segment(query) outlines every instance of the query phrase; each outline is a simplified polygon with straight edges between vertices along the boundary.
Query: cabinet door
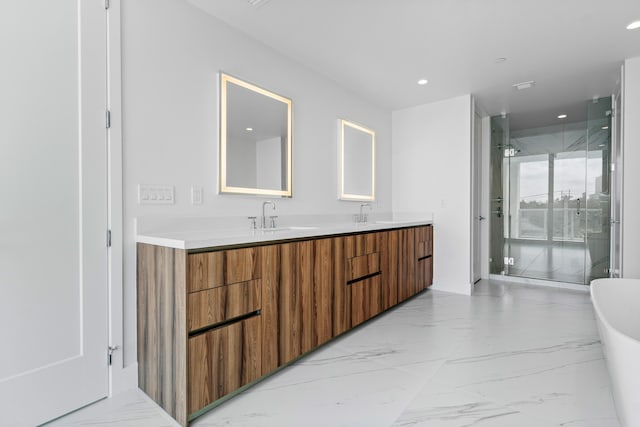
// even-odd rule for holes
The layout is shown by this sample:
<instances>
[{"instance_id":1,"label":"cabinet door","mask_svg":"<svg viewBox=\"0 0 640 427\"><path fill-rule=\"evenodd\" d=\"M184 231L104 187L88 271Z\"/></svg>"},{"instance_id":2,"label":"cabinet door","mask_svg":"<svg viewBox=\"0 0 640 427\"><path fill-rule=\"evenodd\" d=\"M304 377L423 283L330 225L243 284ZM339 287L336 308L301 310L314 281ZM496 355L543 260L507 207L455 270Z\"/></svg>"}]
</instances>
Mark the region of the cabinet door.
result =
<instances>
[{"instance_id":1,"label":"cabinet door","mask_svg":"<svg viewBox=\"0 0 640 427\"><path fill-rule=\"evenodd\" d=\"M351 326L354 327L367 320L373 317L381 312L381 286L380 275L378 275L349 284L351 296Z\"/></svg>"},{"instance_id":2,"label":"cabinet door","mask_svg":"<svg viewBox=\"0 0 640 427\"><path fill-rule=\"evenodd\" d=\"M378 233L378 247L380 251L381 287L381 306L382 310L386 310L397 304L398 300L398 244L400 232L396 229L391 231L383 232Z\"/></svg>"},{"instance_id":3,"label":"cabinet door","mask_svg":"<svg viewBox=\"0 0 640 427\"><path fill-rule=\"evenodd\" d=\"M335 239L321 239L271 246L262 252L263 290L263 329L265 336L263 359L265 363L265 373L278 367L330 340L334 335L334 313L333 308L335 268L333 252Z\"/></svg>"},{"instance_id":4,"label":"cabinet door","mask_svg":"<svg viewBox=\"0 0 640 427\"><path fill-rule=\"evenodd\" d=\"M334 285L333 239L320 239L314 241L313 272L313 311L314 315L313 324L313 346L316 347L330 340L333 336L333 295Z\"/></svg>"},{"instance_id":5,"label":"cabinet door","mask_svg":"<svg viewBox=\"0 0 640 427\"><path fill-rule=\"evenodd\" d=\"M415 228L407 228L399 230L398 250L399 254L398 271L398 302L404 301L416 293L415 278Z\"/></svg>"},{"instance_id":6,"label":"cabinet door","mask_svg":"<svg viewBox=\"0 0 640 427\"><path fill-rule=\"evenodd\" d=\"M262 374L261 363L261 320L259 315L189 338L188 348L189 354L188 377L188 384L189 414L199 410L218 399L259 378Z\"/></svg>"},{"instance_id":7,"label":"cabinet door","mask_svg":"<svg viewBox=\"0 0 640 427\"><path fill-rule=\"evenodd\" d=\"M345 247L348 239L344 237L337 237L332 239L333 257L333 263L334 267L333 274L333 335L337 336L347 331L351 325L351 294L347 285L346 272L346 254Z\"/></svg>"}]
</instances>

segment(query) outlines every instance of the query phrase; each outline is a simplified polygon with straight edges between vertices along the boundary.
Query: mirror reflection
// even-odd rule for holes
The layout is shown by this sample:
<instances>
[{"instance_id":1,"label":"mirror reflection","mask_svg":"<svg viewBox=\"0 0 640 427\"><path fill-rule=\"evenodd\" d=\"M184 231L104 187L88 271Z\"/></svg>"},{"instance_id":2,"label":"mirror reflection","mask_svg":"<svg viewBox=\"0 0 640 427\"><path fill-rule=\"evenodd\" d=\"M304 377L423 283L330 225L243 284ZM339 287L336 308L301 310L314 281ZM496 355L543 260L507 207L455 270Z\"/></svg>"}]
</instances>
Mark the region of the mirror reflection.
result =
<instances>
[{"instance_id":1,"label":"mirror reflection","mask_svg":"<svg viewBox=\"0 0 640 427\"><path fill-rule=\"evenodd\" d=\"M220 125L220 192L263 195L270 195L291 197L291 147L292 143L291 132L291 100L259 87L225 74L221 74Z\"/></svg>"},{"instance_id":2,"label":"mirror reflection","mask_svg":"<svg viewBox=\"0 0 640 427\"><path fill-rule=\"evenodd\" d=\"M349 200L371 201L375 199L375 132L361 125L345 120L340 120L341 154L340 199Z\"/></svg>"}]
</instances>

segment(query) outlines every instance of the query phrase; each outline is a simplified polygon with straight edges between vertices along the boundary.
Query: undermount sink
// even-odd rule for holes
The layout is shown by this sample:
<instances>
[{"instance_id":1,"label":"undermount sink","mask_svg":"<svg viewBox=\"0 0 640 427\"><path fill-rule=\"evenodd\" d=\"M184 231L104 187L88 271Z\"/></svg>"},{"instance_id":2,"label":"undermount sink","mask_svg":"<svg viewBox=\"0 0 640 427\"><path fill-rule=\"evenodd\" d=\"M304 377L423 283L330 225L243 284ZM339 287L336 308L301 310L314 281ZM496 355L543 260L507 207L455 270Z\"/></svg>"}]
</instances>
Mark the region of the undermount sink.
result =
<instances>
[{"instance_id":1,"label":"undermount sink","mask_svg":"<svg viewBox=\"0 0 640 427\"><path fill-rule=\"evenodd\" d=\"M403 220L377 220L373 223L378 224L400 224L408 222L410 222L411 221Z\"/></svg>"}]
</instances>

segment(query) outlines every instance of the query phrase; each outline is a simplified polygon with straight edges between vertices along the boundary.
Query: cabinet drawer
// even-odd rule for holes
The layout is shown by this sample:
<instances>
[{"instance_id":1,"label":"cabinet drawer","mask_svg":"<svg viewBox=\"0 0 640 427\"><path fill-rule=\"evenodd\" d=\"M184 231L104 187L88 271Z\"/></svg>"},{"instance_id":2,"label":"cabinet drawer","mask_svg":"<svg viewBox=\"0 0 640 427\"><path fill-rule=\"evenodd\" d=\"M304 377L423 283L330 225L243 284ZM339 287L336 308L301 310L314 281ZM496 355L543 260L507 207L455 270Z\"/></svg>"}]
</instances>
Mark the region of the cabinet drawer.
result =
<instances>
[{"instance_id":1,"label":"cabinet drawer","mask_svg":"<svg viewBox=\"0 0 640 427\"><path fill-rule=\"evenodd\" d=\"M257 379L261 376L261 347L260 316L256 316L189 338L188 343L188 412L192 413L199 410L218 399Z\"/></svg>"},{"instance_id":2,"label":"cabinet drawer","mask_svg":"<svg viewBox=\"0 0 640 427\"><path fill-rule=\"evenodd\" d=\"M433 251L432 246L432 227L429 226L425 227L420 227L416 229L416 238L415 242L416 246L415 248L417 257L418 259L427 256L432 255Z\"/></svg>"},{"instance_id":3,"label":"cabinet drawer","mask_svg":"<svg viewBox=\"0 0 640 427\"><path fill-rule=\"evenodd\" d=\"M188 316L188 327L190 332L201 328L241 316L259 310L261 306L260 280L252 280L252 281L223 286L198 292L188 294L188 305L187 310Z\"/></svg>"},{"instance_id":4,"label":"cabinet drawer","mask_svg":"<svg viewBox=\"0 0 640 427\"><path fill-rule=\"evenodd\" d=\"M349 284L351 295L351 326L354 327L376 315L381 312L381 275L377 275L366 279Z\"/></svg>"},{"instance_id":5,"label":"cabinet drawer","mask_svg":"<svg viewBox=\"0 0 640 427\"><path fill-rule=\"evenodd\" d=\"M187 292L193 292L218 287L230 284L258 279L260 275L259 271L260 265L258 248L246 248L233 250L210 252L189 255L188 265L189 271Z\"/></svg>"},{"instance_id":6,"label":"cabinet drawer","mask_svg":"<svg viewBox=\"0 0 640 427\"><path fill-rule=\"evenodd\" d=\"M347 260L347 282L354 280L376 273L380 271L379 258L378 252L346 259Z\"/></svg>"},{"instance_id":7,"label":"cabinet drawer","mask_svg":"<svg viewBox=\"0 0 640 427\"><path fill-rule=\"evenodd\" d=\"M377 243L377 233L365 233L361 234L344 237L344 248L346 257L350 258L378 252Z\"/></svg>"},{"instance_id":8,"label":"cabinet drawer","mask_svg":"<svg viewBox=\"0 0 640 427\"><path fill-rule=\"evenodd\" d=\"M420 259L417 263L416 270L416 280L418 288L418 292L419 291L423 290L432 285L433 269L433 259L430 255L430 257Z\"/></svg>"}]
</instances>

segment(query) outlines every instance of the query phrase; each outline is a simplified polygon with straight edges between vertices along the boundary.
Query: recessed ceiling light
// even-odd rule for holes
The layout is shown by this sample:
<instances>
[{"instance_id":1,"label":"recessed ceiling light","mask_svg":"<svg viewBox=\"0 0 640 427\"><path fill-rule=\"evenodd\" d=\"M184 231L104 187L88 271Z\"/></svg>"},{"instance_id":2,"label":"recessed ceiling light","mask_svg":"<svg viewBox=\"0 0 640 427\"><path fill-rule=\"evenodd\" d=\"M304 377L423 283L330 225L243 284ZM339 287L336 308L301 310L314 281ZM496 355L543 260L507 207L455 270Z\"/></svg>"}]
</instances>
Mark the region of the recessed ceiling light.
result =
<instances>
[{"instance_id":1,"label":"recessed ceiling light","mask_svg":"<svg viewBox=\"0 0 640 427\"><path fill-rule=\"evenodd\" d=\"M535 81L531 80L532 81L527 81L518 83L511 85L517 90L523 90L531 88L535 85Z\"/></svg>"},{"instance_id":2,"label":"recessed ceiling light","mask_svg":"<svg viewBox=\"0 0 640 427\"><path fill-rule=\"evenodd\" d=\"M495 63L503 63L507 61L507 58L505 57L499 57L494 60Z\"/></svg>"},{"instance_id":3,"label":"recessed ceiling light","mask_svg":"<svg viewBox=\"0 0 640 427\"><path fill-rule=\"evenodd\" d=\"M600 129L605 130L609 129L609 126L601 126L603 127Z\"/></svg>"},{"instance_id":4,"label":"recessed ceiling light","mask_svg":"<svg viewBox=\"0 0 640 427\"><path fill-rule=\"evenodd\" d=\"M426 85L428 82L428 80L426 79L421 79L416 82L420 85Z\"/></svg>"},{"instance_id":5,"label":"recessed ceiling light","mask_svg":"<svg viewBox=\"0 0 640 427\"><path fill-rule=\"evenodd\" d=\"M565 114L561 114L556 117L559 119L563 119L567 118L567 115Z\"/></svg>"},{"instance_id":6,"label":"recessed ceiling light","mask_svg":"<svg viewBox=\"0 0 640 427\"><path fill-rule=\"evenodd\" d=\"M249 132L252 132L253 130L253 128L249 127L248 126L245 130Z\"/></svg>"},{"instance_id":7,"label":"recessed ceiling light","mask_svg":"<svg viewBox=\"0 0 640 427\"><path fill-rule=\"evenodd\" d=\"M640 28L640 19L639 21L635 21L631 23L626 27L628 30L632 30Z\"/></svg>"}]
</instances>

